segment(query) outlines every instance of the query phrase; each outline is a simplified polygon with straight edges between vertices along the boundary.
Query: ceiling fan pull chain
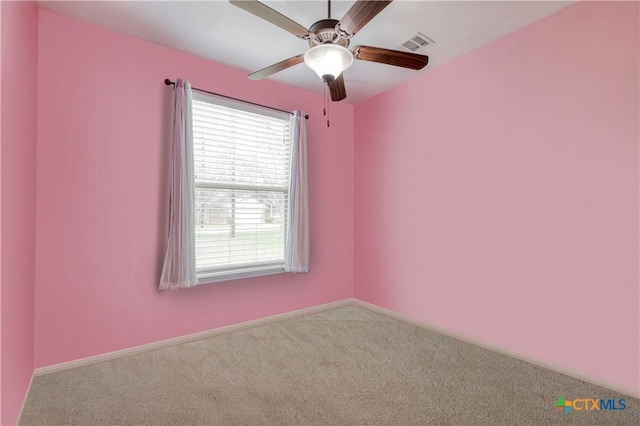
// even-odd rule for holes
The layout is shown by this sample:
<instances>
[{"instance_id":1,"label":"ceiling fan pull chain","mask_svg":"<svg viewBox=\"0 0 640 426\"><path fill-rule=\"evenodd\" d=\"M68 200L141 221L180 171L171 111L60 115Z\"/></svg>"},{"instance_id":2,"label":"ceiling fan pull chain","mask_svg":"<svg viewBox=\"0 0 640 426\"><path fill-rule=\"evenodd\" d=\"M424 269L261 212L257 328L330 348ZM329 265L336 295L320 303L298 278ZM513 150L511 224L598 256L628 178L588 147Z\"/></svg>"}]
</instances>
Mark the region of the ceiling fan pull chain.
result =
<instances>
[{"instance_id":1,"label":"ceiling fan pull chain","mask_svg":"<svg viewBox=\"0 0 640 426\"><path fill-rule=\"evenodd\" d=\"M323 93L323 101L324 105L323 106L323 114L326 118L327 116L327 122L326 120L327 127L330 127L330 117L329 112L330 114L329 106L330 108L330 102L327 97L327 91L328 83L325 81Z\"/></svg>"},{"instance_id":2,"label":"ceiling fan pull chain","mask_svg":"<svg viewBox=\"0 0 640 426\"><path fill-rule=\"evenodd\" d=\"M326 92L327 86L325 83L323 86L323 116L325 116L326 118L327 112L327 99Z\"/></svg>"}]
</instances>

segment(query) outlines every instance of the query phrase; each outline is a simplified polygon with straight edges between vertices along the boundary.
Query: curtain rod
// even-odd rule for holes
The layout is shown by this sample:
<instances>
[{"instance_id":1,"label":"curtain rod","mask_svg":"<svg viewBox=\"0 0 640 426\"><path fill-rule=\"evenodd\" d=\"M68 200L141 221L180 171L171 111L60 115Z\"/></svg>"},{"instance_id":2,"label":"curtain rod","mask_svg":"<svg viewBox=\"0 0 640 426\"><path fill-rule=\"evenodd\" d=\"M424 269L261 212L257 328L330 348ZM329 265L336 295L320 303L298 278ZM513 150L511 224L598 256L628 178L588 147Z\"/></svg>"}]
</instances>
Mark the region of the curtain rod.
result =
<instances>
[{"instance_id":1,"label":"curtain rod","mask_svg":"<svg viewBox=\"0 0 640 426\"><path fill-rule=\"evenodd\" d=\"M236 98L205 90L193 87L191 88L194 90L222 97L229 99L238 101L258 106L267 108L285 113L292 114L290 111L286 111L281 109L275 108L268 106ZM174 85L175 87L175 83L169 79L165 79L164 82L167 85ZM305 115L305 119L309 119L309 115Z\"/></svg>"}]
</instances>

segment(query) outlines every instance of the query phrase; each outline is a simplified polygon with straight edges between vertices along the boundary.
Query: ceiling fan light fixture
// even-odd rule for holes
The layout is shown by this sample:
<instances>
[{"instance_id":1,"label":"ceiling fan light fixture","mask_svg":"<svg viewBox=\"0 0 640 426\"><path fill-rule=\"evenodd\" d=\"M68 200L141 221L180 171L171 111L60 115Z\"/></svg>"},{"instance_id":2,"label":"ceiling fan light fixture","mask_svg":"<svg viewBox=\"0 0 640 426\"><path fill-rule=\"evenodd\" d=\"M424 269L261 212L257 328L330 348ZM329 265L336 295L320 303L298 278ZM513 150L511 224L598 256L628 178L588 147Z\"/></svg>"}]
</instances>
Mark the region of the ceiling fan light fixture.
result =
<instances>
[{"instance_id":1,"label":"ceiling fan light fixture","mask_svg":"<svg viewBox=\"0 0 640 426\"><path fill-rule=\"evenodd\" d=\"M323 80L329 83L339 77L341 73L352 65L353 61L353 55L349 50L342 46L328 43L312 47L304 54L304 62L310 68Z\"/></svg>"}]
</instances>

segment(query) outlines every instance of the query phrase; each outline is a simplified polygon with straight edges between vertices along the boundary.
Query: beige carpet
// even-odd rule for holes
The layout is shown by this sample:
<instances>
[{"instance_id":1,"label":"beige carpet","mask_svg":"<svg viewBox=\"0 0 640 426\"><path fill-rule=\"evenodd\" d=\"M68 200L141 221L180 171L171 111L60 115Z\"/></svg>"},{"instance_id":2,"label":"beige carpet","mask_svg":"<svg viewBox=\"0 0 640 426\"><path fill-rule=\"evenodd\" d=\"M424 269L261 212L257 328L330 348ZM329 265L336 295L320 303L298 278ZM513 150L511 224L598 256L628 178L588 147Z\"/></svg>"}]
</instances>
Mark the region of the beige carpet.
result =
<instances>
[{"instance_id":1,"label":"beige carpet","mask_svg":"<svg viewBox=\"0 0 640 426\"><path fill-rule=\"evenodd\" d=\"M356 307L346 307L199 341L35 378L21 420L21 425L114 425L142 424L157 425L328 425L497 424L504 425L535 424L637 424L640 417L640 401L575 379ZM571 411L567 415L553 408L559 396L567 398L626 398L626 411Z\"/></svg>"}]
</instances>

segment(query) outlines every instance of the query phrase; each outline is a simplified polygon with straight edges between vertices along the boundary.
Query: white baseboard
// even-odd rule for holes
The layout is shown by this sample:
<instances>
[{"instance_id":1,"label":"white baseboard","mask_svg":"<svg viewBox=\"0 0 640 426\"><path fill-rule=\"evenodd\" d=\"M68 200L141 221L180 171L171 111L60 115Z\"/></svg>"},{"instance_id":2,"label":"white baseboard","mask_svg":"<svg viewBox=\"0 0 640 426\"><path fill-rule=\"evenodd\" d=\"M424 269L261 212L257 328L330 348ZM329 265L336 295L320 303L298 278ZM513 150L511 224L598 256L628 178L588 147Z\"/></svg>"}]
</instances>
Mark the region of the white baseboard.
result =
<instances>
[{"instance_id":1,"label":"white baseboard","mask_svg":"<svg viewBox=\"0 0 640 426\"><path fill-rule=\"evenodd\" d=\"M103 362L123 357L182 344L229 333L248 329L269 324L342 307L346 306L353 305L353 299L346 299L338 301L293 311L258 319L182 336L102 354L39 368L34 370L34 377L55 373L79 367Z\"/></svg>"},{"instance_id":2,"label":"white baseboard","mask_svg":"<svg viewBox=\"0 0 640 426\"><path fill-rule=\"evenodd\" d=\"M432 325L420 320L356 299L351 299L351 302L355 305L383 315L409 323L419 327L445 335L492 351L518 359L552 371L596 385L623 394L636 398L640 398L640 392L618 385L596 377L546 361L508 349L440 327Z\"/></svg>"},{"instance_id":3,"label":"white baseboard","mask_svg":"<svg viewBox=\"0 0 640 426\"><path fill-rule=\"evenodd\" d=\"M199 340L237 331L244 330L307 315L347 306L357 306L396 319L499 353L599 386L636 398L640 398L640 392L583 373L477 339L441 327L435 326L405 315L353 298L338 301L245 322L138 346L40 368L34 370L33 377L49 374L107 361L123 357Z\"/></svg>"}]
</instances>

